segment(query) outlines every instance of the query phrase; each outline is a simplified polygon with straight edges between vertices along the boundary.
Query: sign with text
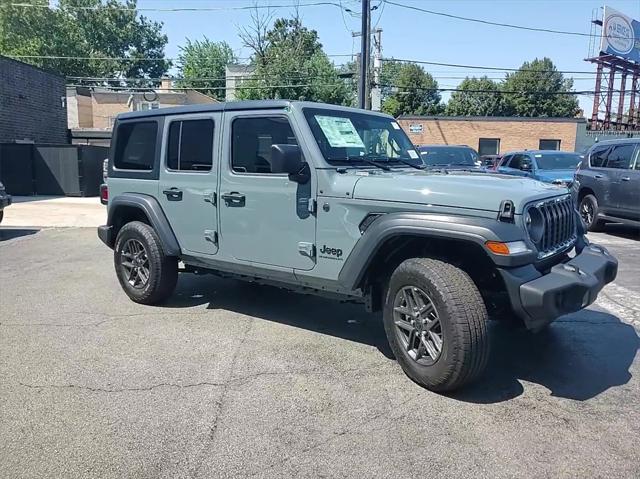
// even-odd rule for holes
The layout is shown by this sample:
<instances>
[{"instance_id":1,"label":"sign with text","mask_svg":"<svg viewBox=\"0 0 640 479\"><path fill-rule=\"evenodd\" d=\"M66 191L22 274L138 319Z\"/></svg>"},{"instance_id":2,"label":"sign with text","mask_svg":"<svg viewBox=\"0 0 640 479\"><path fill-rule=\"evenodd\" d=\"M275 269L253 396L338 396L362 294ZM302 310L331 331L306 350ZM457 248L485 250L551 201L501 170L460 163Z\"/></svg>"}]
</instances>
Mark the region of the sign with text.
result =
<instances>
[{"instance_id":1,"label":"sign with text","mask_svg":"<svg viewBox=\"0 0 640 479\"><path fill-rule=\"evenodd\" d=\"M640 62L640 22L629 17L605 5L603 21L601 45L601 51L606 54L617 56L631 61Z\"/></svg>"}]
</instances>

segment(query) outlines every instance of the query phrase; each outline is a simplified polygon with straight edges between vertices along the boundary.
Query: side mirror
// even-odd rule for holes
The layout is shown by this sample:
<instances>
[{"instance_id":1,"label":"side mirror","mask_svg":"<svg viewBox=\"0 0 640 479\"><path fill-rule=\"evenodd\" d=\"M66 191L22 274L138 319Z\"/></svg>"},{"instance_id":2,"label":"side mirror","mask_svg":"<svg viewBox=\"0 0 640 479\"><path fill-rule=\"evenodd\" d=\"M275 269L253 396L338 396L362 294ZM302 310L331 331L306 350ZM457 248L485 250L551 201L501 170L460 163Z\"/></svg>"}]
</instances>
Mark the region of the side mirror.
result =
<instances>
[{"instance_id":1,"label":"side mirror","mask_svg":"<svg viewBox=\"0 0 640 479\"><path fill-rule=\"evenodd\" d=\"M300 149L298 145L284 144L273 144L271 147L271 173L287 173L290 180L300 183L306 183L310 178L309 170L307 163L303 161Z\"/></svg>"}]
</instances>

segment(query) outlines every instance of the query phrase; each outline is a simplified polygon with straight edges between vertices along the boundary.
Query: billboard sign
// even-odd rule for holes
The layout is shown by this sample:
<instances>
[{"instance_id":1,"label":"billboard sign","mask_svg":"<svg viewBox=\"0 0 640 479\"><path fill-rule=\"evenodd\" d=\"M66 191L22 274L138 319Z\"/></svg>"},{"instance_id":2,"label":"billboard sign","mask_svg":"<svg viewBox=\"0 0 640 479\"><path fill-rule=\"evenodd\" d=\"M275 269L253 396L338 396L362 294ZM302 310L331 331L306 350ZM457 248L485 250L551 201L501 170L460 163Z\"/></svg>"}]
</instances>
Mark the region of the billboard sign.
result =
<instances>
[{"instance_id":1,"label":"billboard sign","mask_svg":"<svg viewBox=\"0 0 640 479\"><path fill-rule=\"evenodd\" d=\"M629 17L605 5L604 12L601 45L601 52L612 55L640 63L640 22Z\"/></svg>"}]
</instances>

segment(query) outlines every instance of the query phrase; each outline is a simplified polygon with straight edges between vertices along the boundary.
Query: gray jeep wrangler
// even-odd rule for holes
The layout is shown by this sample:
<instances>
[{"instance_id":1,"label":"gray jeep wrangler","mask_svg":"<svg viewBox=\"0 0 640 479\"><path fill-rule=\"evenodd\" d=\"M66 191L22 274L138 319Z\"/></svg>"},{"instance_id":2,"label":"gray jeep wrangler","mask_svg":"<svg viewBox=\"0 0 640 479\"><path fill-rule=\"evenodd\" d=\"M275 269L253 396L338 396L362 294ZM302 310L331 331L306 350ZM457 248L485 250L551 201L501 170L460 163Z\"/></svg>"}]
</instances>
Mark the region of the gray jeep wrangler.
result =
<instances>
[{"instance_id":1,"label":"gray jeep wrangler","mask_svg":"<svg viewBox=\"0 0 640 479\"><path fill-rule=\"evenodd\" d=\"M115 271L124 291L135 303L154 304L167 299L175 288L179 272L210 273L363 303L369 311L381 311L388 341L400 365L413 380L435 391L453 390L478 376L487 362L489 343L487 324L488 317L519 317L529 329L538 330L558 317L590 305L604 285L616 278L617 262L604 248L587 243L584 226L566 188L523 178L471 171L425 170L419 154L393 117L361 110L305 102L263 101L213 104L126 113L117 118L108 166L108 223L97 230L102 241L114 250Z\"/></svg>"}]
</instances>

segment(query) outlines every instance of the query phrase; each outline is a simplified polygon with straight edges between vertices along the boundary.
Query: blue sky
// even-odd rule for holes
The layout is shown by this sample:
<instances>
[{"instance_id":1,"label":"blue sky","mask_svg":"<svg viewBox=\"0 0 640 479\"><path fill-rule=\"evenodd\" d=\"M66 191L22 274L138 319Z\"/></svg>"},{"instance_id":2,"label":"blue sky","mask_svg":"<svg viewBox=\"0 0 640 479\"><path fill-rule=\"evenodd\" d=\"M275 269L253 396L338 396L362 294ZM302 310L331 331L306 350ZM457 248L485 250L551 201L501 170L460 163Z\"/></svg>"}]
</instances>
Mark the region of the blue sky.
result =
<instances>
[{"instance_id":1,"label":"blue sky","mask_svg":"<svg viewBox=\"0 0 640 479\"><path fill-rule=\"evenodd\" d=\"M549 56L560 70L594 71L592 65L584 61L589 49L589 38L518 30L478 24L421 13L386 4L373 12L373 24L383 29L383 56L448 63L518 68L524 61L539 57ZM589 33L592 11L604 5L601 1L589 0L394 0L401 3L448 13L500 22L568 31ZM162 22L169 41L166 53L168 57L176 57L186 38L199 39L205 36L214 41L224 40L242 57L247 57L250 51L244 50L237 34L239 26L249 24L250 11L221 10L208 12L142 12L146 16ZM360 19L331 6L301 7L300 12L304 24L318 32L327 54L350 54L359 51L359 39L352 39L351 32L360 30ZM138 0L138 7L145 8L196 7L225 8L254 5L254 0ZM426 65L425 69L435 76L441 87L454 87L461 81L457 77L481 75L485 72ZM606 4L636 19L640 19L640 0L610 0ZM593 74L574 74L576 90L591 90L594 86ZM334 0L355 12L360 12L360 0ZM258 0L260 5L294 5L296 0ZM292 15L293 7L271 9L275 17ZM587 97L581 97L581 106L589 112L591 100ZM486 72L490 77L503 77L501 72ZM332 58L337 63L344 62L344 58ZM380 0L371 0L373 5L378 5ZM301 4L315 0L300 0Z\"/></svg>"}]
</instances>

